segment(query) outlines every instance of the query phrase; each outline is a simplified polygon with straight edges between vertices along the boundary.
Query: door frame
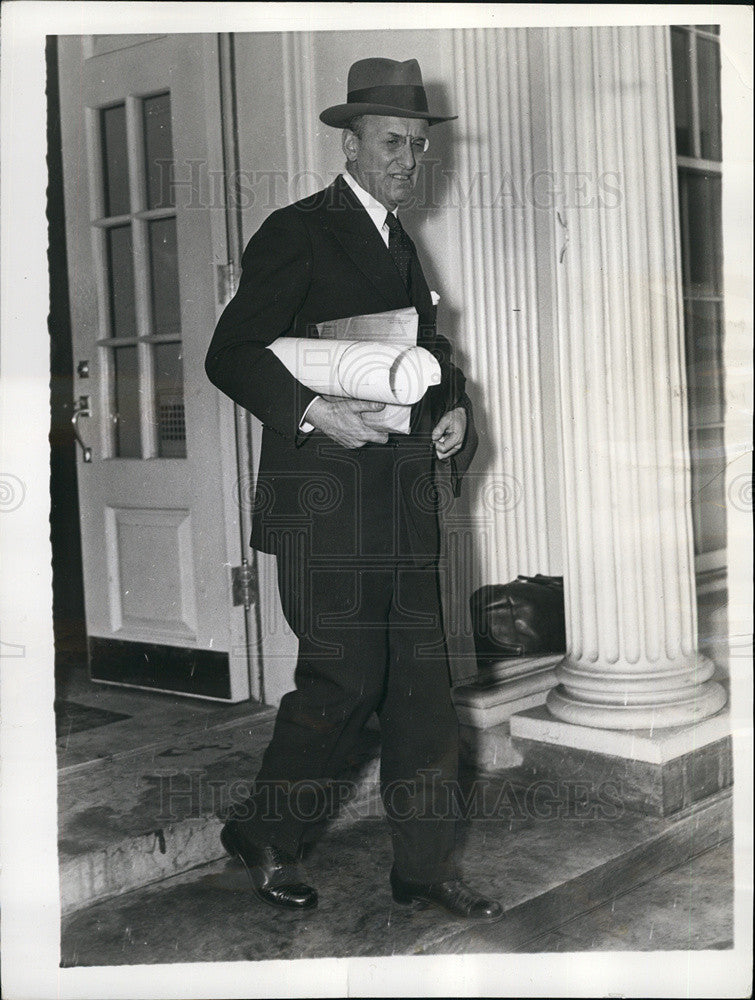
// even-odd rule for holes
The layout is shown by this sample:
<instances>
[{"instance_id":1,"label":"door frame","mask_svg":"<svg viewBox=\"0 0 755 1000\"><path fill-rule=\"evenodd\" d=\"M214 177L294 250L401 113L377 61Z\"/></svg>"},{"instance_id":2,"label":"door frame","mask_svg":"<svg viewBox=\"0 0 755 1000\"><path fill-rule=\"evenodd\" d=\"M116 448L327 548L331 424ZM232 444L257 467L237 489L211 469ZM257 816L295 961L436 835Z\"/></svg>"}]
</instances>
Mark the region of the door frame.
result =
<instances>
[{"instance_id":1,"label":"door frame","mask_svg":"<svg viewBox=\"0 0 755 1000\"><path fill-rule=\"evenodd\" d=\"M74 387L73 374L73 342L68 295L68 271L65 223L58 71L58 36L48 36L46 40L47 130L46 138L48 173L47 195L49 299L48 329L50 338L50 523L53 631L54 635L56 697L64 698L69 668L87 665L87 639L84 601L76 447L71 422Z\"/></svg>"},{"instance_id":2,"label":"door frame","mask_svg":"<svg viewBox=\"0 0 755 1000\"><path fill-rule=\"evenodd\" d=\"M246 700L264 701L264 679L260 641L259 606L254 554L248 552L249 501L253 464L252 442L248 416L228 399L217 393L217 412L221 474L219 503L224 517L224 535L227 553L237 553L239 561L247 554L251 570L248 606L244 606L243 649L234 645L229 654L229 671L231 657L246 657L246 676L241 672L235 683L232 671L230 697L222 697L91 676L91 639L88 651L90 681L97 683L231 703ZM228 152L235 144L235 100L229 100L227 92L229 35L207 34L202 37L203 84L208 108L218 109L220 114L207 114L203 124L207 137L207 176L221 179L213 187L213 192L222 192L223 205L213 206L224 210L208 213L213 260L207 261L207 277L213 288L215 313L218 318L233 288L218 279L222 272L233 271L233 263L240 258L239 237L234 241L233 205L228 192ZM76 385L73 367L73 332L67 297L50 305L65 310L69 318L62 333L66 338L71 371L65 375L66 413L62 421L68 427ZM59 579L76 573L83 584L83 560L79 543L76 559L61 560L59 551L54 555ZM76 510L79 500L78 465L80 458L74 446L69 446L66 461L72 476ZM54 66L56 90L60 88L56 38ZM86 612L82 606L82 628L87 631ZM62 157L58 182L63 191ZM65 283L68 290L68 269L64 266ZM56 293L51 283L51 300Z\"/></svg>"}]
</instances>

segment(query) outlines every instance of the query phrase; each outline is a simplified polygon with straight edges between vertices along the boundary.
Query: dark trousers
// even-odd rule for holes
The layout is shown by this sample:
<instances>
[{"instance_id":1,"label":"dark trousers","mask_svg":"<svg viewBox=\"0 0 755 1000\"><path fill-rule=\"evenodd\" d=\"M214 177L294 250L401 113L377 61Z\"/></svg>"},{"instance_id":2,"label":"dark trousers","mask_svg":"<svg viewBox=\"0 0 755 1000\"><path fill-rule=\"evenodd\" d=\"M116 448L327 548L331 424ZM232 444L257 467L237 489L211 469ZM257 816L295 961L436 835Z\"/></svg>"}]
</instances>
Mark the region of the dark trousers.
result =
<instances>
[{"instance_id":1,"label":"dark trousers","mask_svg":"<svg viewBox=\"0 0 755 1000\"><path fill-rule=\"evenodd\" d=\"M392 835L396 870L405 878L426 881L442 881L453 876L454 810L452 791L458 768L458 725L450 694L450 684L435 566L418 568L405 561L379 556L339 562L299 557L293 552L278 552L278 580L284 613L300 642L294 689L282 699L271 741L265 753L242 824L245 833L253 839L296 853L308 824L318 789L339 773L372 711L377 713L382 733L381 792Z\"/></svg>"}]
</instances>

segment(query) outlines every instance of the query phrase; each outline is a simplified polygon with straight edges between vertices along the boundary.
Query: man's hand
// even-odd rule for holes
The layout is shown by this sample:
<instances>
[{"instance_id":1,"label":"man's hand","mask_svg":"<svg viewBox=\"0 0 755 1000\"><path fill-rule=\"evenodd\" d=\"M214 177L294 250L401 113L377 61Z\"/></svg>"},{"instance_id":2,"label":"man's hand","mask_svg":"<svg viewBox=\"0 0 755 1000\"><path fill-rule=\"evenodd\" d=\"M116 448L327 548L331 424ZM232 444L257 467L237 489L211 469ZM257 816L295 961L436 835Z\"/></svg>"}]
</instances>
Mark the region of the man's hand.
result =
<instances>
[{"instance_id":1,"label":"man's hand","mask_svg":"<svg viewBox=\"0 0 755 1000\"><path fill-rule=\"evenodd\" d=\"M464 407L456 407L443 415L432 432L432 439L435 444L436 456L441 460L446 460L455 454L461 449L465 437L467 422L467 415Z\"/></svg>"},{"instance_id":2,"label":"man's hand","mask_svg":"<svg viewBox=\"0 0 755 1000\"><path fill-rule=\"evenodd\" d=\"M314 400L306 414L307 421L343 447L351 449L358 448L369 442L384 444L388 442L388 433L368 427L362 419L362 412L374 412L384 409L384 403L329 397L321 397Z\"/></svg>"}]
</instances>

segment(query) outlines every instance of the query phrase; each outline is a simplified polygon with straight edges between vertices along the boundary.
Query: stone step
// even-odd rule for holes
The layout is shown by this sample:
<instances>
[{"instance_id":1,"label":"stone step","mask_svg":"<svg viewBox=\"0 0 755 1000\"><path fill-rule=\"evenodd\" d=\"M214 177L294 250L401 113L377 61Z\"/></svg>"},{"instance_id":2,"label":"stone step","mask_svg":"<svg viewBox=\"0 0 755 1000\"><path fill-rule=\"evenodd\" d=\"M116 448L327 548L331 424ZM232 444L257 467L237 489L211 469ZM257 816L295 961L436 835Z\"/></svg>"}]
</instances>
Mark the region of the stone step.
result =
<instances>
[{"instance_id":1,"label":"stone step","mask_svg":"<svg viewBox=\"0 0 755 1000\"><path fill-rule=\"evenodd\" d=\"M62 913L67 913L101 900L165 879L224 856L219 839L222 815L230 803L244 798L251 778L256 774L273 729L274 709L203 727L190 733L179 732L146 748L135 747L102 759L80 762L59 771L59 856ZM345 802L336 823L348 823L377 809L379 737L374 730L367 729L343 779L350 781L351 797Z\"/></svg>"},{"instance_id":2,"label":"stone step","mask_svg":"<svg viewBox=\"0 0 755 1000\"><path fill-rule=\"evenodd\" d=\"M494 727L506 721L515 713L534 706L544 704L549 690L556 685L555 667L563 658L563 654L550 654L542 656L509 658L486 666L472 682L455 687L452 692L452 696L460 724L482 730Z\"/></svg>"},{"instance_id":3,"label":"stone step","mask_svg":"<svg viewBox=\"0 0 755 1000\"><path fill-rule=\"evenodd\" d=\"M555 810L549 818L531 815L506 819L506 804L463 825L458 851L461 868L470 883L502 900L506 919L492 925L471 925L451 920L436 910L414 910L393 904L388 885L392 845L385 821L363 819L331 832L316 846L306 864L307 874L320 893L320 907L306 914L276 913L251 897L244 873L229 861L218 862L70 914L62 924L62 966L120 965L198 961L237 961L358 956L503 953L526 950L532 942L600 906L732 838L731 795L727 789L669 819L629 813L580 819L568 810ZM676 916L683 922L695 900L681 878ZM721 908L718 940L731 939L731 902ZM479 801L502 802L492 783L480 791ZM647 928L648 949L664 946L653 942L652 926Z\"/></svg>"}]
</instances>

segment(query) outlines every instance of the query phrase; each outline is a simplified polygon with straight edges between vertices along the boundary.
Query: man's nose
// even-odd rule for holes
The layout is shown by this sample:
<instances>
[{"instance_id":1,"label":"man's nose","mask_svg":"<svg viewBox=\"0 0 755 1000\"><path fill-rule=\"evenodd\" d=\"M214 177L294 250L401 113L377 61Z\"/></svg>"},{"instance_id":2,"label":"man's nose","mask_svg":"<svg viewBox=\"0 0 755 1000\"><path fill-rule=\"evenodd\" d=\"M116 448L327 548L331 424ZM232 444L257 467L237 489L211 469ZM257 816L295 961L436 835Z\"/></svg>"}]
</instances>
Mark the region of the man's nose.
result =
<instances>
[{"instance_id":1,"label":"man's nose","mask_svg":"<svg viewBox=\"0 0 755 1000\"><path fill-rule=\"evenodd\" d=\"M413 148L412 149L411 138L407 138L403 145L398 158L401 165L407 169L413 169L416 163L416 160Z\"/></svg>"}]
</instances>

